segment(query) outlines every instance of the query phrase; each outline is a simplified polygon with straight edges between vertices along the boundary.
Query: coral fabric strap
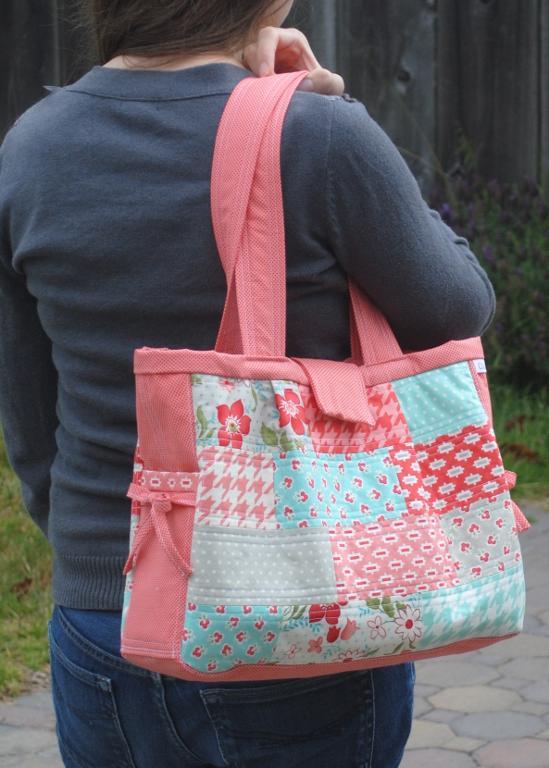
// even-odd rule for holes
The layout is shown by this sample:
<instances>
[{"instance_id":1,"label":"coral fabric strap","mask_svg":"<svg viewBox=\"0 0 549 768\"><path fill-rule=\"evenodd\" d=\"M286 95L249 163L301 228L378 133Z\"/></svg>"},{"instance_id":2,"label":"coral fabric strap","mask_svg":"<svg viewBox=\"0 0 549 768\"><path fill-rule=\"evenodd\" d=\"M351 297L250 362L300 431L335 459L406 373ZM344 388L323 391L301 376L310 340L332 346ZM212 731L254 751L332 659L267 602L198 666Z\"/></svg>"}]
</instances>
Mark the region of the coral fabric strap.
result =
<instances>
[{"instance_id":1,"label":"coral fabric strap","mask_svg":"<svg viewBox=\"0 0 549 768\"><path fill-rule=\"evenodd\" d=\"M308 72L302 71L288 75L262 78L248 77L237 85L229 98L219 126L213 158L211 188L212 219L218 250L227 277L228 292L216 346L217 351L240 352L256 356L283 356L285 344L286 298L284 223L281 207L280 142L283 118L294 90ZM267 148L261 154L262 144Z\"/></svg>"},{"instance_id":2,"label":"coral fabric strap","mask_svg":"<svg viewBox=\"0 0 549 768\"><path fill-rule=\"evenodd\" d=\"M349 286L351 317L351 346L353 359L366 365L374 365L401 358L404 354L386 318L360 290L353 281L349 280Z\"/></svg>"},{"instance_id":3,"label":"coral fabric strap","mask_svg":"<svg viewBox=\"0 0 549 768\"><path fill-rule=\"evenodd\" d=\"M280 152L283 121L292 96L299 83L308 74L306 70L260 78L250 77L239 82L229 98L219 126L212 164L211 193L212 221L218 249L227 279L227 296L215 349L220 352L243 353L250 356L285 357L286 321L286 280L284 218L280 163ZM353 283L349 281L353 359L358 363L371 365L402 357L402 352L385 317Z\"/></svg>"}]
</instances>

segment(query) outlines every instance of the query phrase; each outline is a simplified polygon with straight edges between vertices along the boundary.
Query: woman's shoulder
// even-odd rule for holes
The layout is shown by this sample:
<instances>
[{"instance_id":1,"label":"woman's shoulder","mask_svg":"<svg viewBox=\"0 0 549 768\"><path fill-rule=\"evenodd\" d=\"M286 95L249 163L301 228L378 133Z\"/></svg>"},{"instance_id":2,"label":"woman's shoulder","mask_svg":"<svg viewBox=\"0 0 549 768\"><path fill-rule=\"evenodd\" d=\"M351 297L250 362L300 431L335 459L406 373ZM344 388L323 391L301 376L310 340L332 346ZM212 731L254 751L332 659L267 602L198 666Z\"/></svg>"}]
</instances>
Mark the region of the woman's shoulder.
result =
<instances>
[{"instance_id":1,"label":"woman's shoulder","mask_svg":"<svg viewBox=\"0 0 549 768\"><path fill-rule=\"evenodd\" d=\"M297 90L293 95L286 113L282 136L281 161L285 204L295 217L313 222L315 227L328 226L328 200L335 199L337 208L352 205L358 187L361 195L364 184L363 177L369 164L369 153L375 151L375 143L371 139L371 120L363 103L347 94L331 96ZM351 176L359 181L353 185L346 183Z\"/></svg>"},{"instance_id":2,"label":"woman's shoulder","mask_svg":"<svg viewBox=\"0 0 549 768\"><path fill-rule=\"evenodd\" d=\"M288 121L297 120L313 122L323 119L330 123L335 120L342 129L353 129L357 122L367 122L371 119L364 103L347 93L340 95L328 95L305 91L297 90L293 94L288 111Z\"/></svg>"},{"instance_id":3,"label":"woman's shoulder","mask_svg":"<svg viewBox=\"0 0 549 768\"><path fill-rule=\"evenodd\" d=\"M370 114L364 102L347 94L330 96L296 90L292 98L286 116L282 139L282 167L288 189L295 187L300 190L304 183L309 183L309 196L322 195L327 188L336 208L353 204L352 197L356 195L363 199L374 190L380 178L398 183L403 172L404 160L387 134Z\"/></svg>"},{"instance_id":4,"label":"woman's shoulder","mask_svg":"<svg viewBox=\"0 0 549 768\"><path fill-rule=\"evenodd\" d=\"M347 93L340 95L326 95L301 91L297 90L294 94L287 112L283 134L292 142L300 142L303 148L311 146L314 141L318 150L328 152L336 157L341 154L353 154L362 157L376 151L381 141L387 138L377 122L372 118L365 104Z\"/></svg>"},{"instance_id":5,"label":"woman's shoulder","mask_svg":"<svg viewBox=\"0 0 549 768\"><path fill-rule=\"evenodd\" d=\"M23 171L19 162L23 161L27 167L38 160L42 156L47 156L52 144L64 145L64 136L70 129L70 120L66 113L66 101L59 97L56 89L51 92L48 86L43 86L49 93L23 111L10 125L3 138L0 148L3 159L3 168L9 167L11 159L18 167L16 169L19 174Z\"/></svg>"}]
</instances>

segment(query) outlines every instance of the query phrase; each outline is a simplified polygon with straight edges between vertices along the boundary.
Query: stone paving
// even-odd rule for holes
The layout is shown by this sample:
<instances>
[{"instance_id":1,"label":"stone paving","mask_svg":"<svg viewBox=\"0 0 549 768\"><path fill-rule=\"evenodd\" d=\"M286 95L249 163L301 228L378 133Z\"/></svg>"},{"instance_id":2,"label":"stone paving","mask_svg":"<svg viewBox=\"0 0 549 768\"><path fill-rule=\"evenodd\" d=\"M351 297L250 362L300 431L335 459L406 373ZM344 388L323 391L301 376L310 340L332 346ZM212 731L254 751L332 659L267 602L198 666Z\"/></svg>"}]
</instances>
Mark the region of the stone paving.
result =
<instances>
[{"instance_id":1,"label":"stone paving","mask_svg":"<svg viewBox=\"0 0 549 768\"><path fill-rule=\"evenodd\" d=\"M521 507L532 521L532 528L521 536L528 586L527 617L523 635L480 651L417 664L417 679L414 727L401 768L549 768L549 555L549 512L536 505L528 504ZM0 702L0 765L4 768L63 768L57 746L51 694L47 687L9 702Z\"/></svg>"},{"instance_id":2,"label":"stone paving","mask_svg":"<svg viewBox=\"0 0 549 768\"><path fill-rule=\"evenodd\" d=\"M532 528L521 535L527 583L527 615L523 634L480 651L418 663L414 723L410 740L401 768L549 768L549 512L540 505L521 504L521 508L531 520Z\"/></svg>"}]
</instances>

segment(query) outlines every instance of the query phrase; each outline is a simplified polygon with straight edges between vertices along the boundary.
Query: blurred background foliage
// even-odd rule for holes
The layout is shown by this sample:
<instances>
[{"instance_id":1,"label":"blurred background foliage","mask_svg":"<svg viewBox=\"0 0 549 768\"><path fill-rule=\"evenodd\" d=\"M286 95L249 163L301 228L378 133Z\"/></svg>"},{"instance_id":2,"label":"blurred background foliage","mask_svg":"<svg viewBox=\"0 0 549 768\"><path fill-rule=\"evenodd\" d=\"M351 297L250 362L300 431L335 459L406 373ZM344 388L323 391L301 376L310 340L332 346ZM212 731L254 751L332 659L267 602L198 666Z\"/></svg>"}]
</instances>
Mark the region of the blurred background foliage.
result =
<instances>
[{"instance_id":1,"label":"blurred background foliage","mask_svg":"<svg viewBox=\"0 0 549 768\"><path fill-rule=\"evenodd\" d=\"M471 146L463 140L456 158L453 171L434 183L429 202L455 232L467 238L473 251L486 271L494 287L497 299L496 316L482 339L492 383L513 385L522 390L533 391L543 389L549 381L549 346L547 316L547 297L549 293L549 202L534 179L525 179L520 182L500 182L497 178L485 179L478 171Z\"/></svg>"}]
</instances>

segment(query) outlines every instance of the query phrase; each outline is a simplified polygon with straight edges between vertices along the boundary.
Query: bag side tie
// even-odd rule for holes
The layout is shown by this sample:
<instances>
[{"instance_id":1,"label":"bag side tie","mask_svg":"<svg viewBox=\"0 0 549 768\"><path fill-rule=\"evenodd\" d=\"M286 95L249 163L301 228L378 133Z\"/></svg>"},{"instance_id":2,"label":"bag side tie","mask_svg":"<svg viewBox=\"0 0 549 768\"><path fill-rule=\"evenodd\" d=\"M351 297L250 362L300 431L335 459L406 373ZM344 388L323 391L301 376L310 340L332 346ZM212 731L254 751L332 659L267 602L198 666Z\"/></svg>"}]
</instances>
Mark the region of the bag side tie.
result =
<instances>
[{"instance_id":1,"label":"bag side tie","mask_svg":"<svg viewBox=\"0 0 549 768\"><path fill-rule=\"evenodd\" d=\"M193 573L191 566L181 556L176 547L171 534L166 515L171 511L173 504L177 504L194 509L196 501L196 495L194 490L186 493L170 493L148 490L131 482L126 496L143 503L140 519L130 552L123 570L123 576L127 574L134 566L142 546L153 530L157 537L167 557L177 570L187 577Z\"/></svg>"}]
</instances>

